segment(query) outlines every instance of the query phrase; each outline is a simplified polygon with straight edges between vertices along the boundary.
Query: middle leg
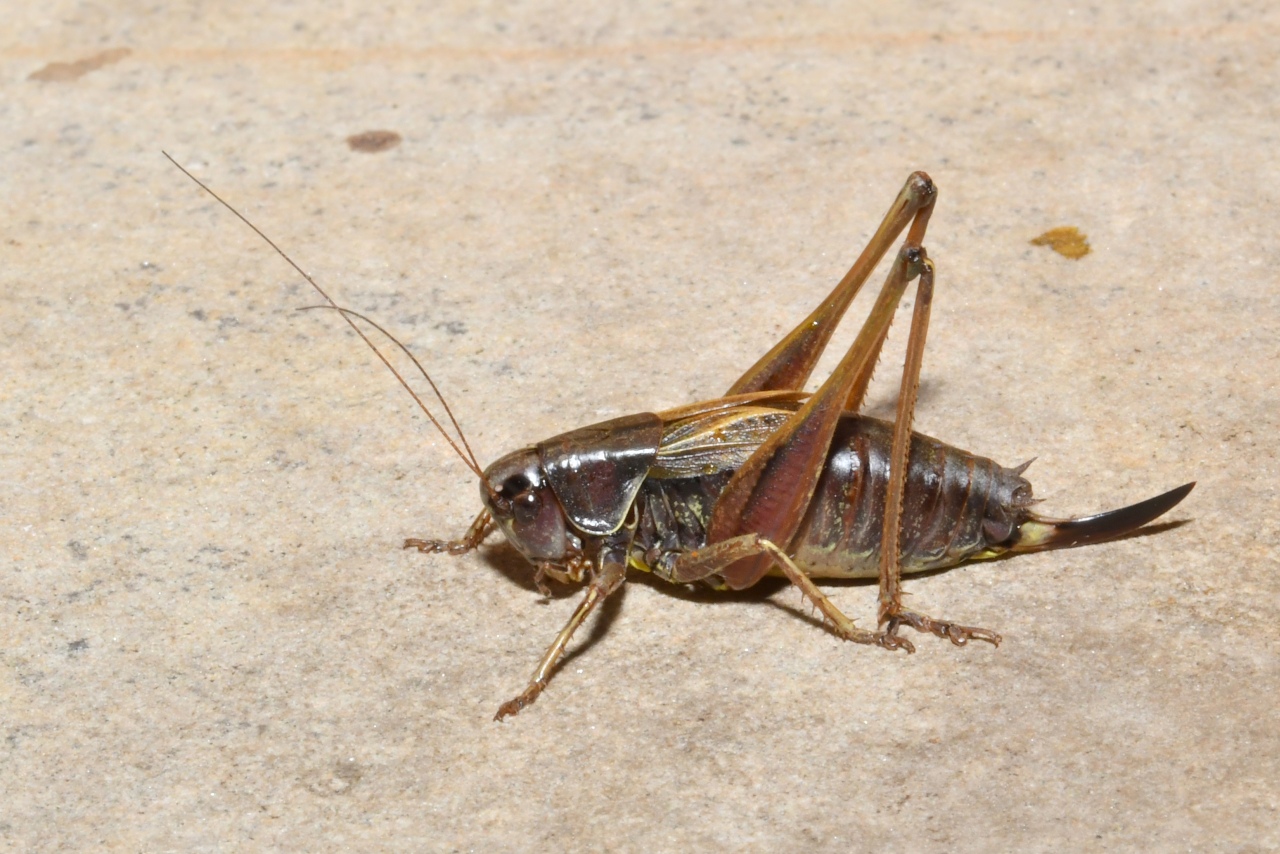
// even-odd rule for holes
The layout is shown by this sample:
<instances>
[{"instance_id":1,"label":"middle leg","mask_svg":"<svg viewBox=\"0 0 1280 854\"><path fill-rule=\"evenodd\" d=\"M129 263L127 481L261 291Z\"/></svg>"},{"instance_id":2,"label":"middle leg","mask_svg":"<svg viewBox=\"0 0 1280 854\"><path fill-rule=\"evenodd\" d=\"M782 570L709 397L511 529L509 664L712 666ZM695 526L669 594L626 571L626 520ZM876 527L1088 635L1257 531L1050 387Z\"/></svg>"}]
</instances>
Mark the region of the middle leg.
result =
<instances>
[{"instance_id":1,"label":"middle leg","mask_svg":"<svg viewBox=\"0 0 1280 854\"><path fill-rule=\"evenodd\" d=\"M914 651L913 644L891 632L874 632L856 627L851 619L844 615L785 552L774 543L756 534L745 534L682 555L669 572L658 574L675 583L690 583L704 580L737 561L747 557L762 556L780 568L784 574L818 610L837 635L853 642L879 646L890 650L903 649L909 653Z\"/></svg>"}]
</instances>

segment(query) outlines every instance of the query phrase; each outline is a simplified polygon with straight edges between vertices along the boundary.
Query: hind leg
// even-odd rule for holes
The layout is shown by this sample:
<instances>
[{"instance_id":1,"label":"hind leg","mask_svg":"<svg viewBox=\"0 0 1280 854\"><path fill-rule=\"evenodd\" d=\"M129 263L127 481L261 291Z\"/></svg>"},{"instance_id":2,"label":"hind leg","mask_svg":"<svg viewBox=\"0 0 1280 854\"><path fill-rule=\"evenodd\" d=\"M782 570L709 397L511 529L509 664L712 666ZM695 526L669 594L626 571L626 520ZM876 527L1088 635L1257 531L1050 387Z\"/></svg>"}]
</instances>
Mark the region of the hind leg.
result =
<instances>
[{"instance_id":1,"label":"hind leg","mask_svg":"<svg viewBox=\"0 0 1280 854\"><path fill-rule=\"evenodd\" d=\"M916 305L913 314L895 420L890 460L888 493L886 500L881 542L881 557L879 570L880 588L878 620L888 636L895 636L899 627L904 625L951 640L954 645L965 645L971 638L999 645L1001 636L989 630L936 619L904 608L901 601L901 514L907 474L912 425L933 294L934 270L932 261L926 261L918 280Z\"/></svg>"}]
</instances>

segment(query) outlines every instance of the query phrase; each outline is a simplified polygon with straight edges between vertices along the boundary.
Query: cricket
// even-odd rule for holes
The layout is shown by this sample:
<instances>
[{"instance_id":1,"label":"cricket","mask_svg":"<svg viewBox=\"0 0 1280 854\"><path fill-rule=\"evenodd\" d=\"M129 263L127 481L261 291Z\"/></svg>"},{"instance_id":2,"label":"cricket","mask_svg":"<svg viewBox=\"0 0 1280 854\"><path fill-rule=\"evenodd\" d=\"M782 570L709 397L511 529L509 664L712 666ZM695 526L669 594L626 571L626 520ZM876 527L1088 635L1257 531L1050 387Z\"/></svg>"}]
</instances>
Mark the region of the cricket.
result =
<instances>
[{"instance_id":1,"label":"cricket","mask_svg":"<svg viewBox=\"0 0 1280 854\"><path fill-rule=\"evenodd\" d=\"M911 174L858 259L820 304L717 398L658 412L639 413L572 430L480 465L440 391L414 355L378 323L339 304L263 232L166 153L175 166L254 231L317 291L328 309L339 314L386 365L478 480L482 509L461 539L406 539L403 547L426 553L466 554L497 530L533 567L535 585L546 595L546 579L587 587L568 620L543 654L523 691L497 708L495 721L519 713L540 697L579 625L636 570L677 585L703 584L717 590L746 590L766 576L783 576L796 587L838 638L887 650L915 651L903 626L964 646L972 639L998 645L1002 637L993 631L927 615L903 606L901 576L1004 555L1093 544L1128 534L1168 512L1191 492L1194 482L1118 510L1065 519L1040 516L1025 472L1030 462L1010 468L911 430L933 297L935 267L922 242L938 195L933 181L923 171ZM904 293L914 280L916 291L894 420L886 423L860 414L876 363ZM855 340L825 382L812 394L803 390L829 339L856 295L905 230L884 282ZM874 628L855 626L814 583L823 579L877 578L879 589ZM386 337L410 359L429 385L457 436L456 441L360 325Z\"/></svg>"}]
</instances>

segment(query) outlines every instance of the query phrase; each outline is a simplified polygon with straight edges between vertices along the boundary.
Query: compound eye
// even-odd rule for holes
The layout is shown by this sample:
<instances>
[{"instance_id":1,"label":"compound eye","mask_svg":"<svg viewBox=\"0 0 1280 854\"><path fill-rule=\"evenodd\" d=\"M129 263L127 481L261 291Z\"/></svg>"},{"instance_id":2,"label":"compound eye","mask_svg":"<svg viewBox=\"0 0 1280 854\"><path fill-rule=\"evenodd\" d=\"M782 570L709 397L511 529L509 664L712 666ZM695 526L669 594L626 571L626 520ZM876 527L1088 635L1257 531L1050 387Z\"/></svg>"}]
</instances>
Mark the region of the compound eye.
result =
<instances>
[{"instance_id":1,"label":"compound eye","mask_svg":"<svg viewBox=\"0 0 1280 854\"><path fill-rule=\"evenodd\" d=\"M510 499L514 499L529 490L531 486L529 479L523 474L516 474L507 478L503 483L499 493L505 498Z\"/></svg>"}]
</instances>

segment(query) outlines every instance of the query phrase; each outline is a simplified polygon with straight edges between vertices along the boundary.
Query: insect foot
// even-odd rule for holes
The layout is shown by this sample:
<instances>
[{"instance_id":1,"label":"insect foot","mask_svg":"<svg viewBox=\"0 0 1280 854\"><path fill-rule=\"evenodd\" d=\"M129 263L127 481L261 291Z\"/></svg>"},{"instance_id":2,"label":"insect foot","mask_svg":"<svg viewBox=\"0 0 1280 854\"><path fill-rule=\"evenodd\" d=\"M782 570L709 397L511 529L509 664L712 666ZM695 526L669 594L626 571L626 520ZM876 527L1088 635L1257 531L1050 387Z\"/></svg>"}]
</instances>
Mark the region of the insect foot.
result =
<instances>
[{"instance_id":1,"label":"insect foot","mask_svg":"<svg viewBox=\"0 0 1280 854\"><path fill-rule=\"evenodd\" d=\"M907 654L913 654L915 650L914 645L908 640L897 635L896 628L890 628L892 629L876 634L876 645L888 651L904 650Z\"/></svg>"},{"instance_id":2,"label":"insect foot","mask_svg":"<svg viewBox=\"0 0 1280 854\"><path fill-rule=\"evenodd\" d=\"M525 691L516 697L503 703L499 708L494 717L494 721L502 721L505 717L517 714L535 701L545 687L545 683L535 683L530 684Z\"/></svg>"},{"instance_id":3,"label":"insect foot","mask_svg":"<svg viewBox=\"0 0 1280 854\"><path fill-rule=\"evenodd\" d=\"M488 511L482 511L473 522L462 539L448 540L410 538L404 540L402 549L416 548L419 552L432 554L445 553L456 556L465 554L477 548L494 528L492 519Z\"/></svg>"},{"instance_id":4,"label":"insect foot","mask_svg":"<svg viewBox=\"0 0 1280 854\"><path fill-rule=\"evenodd\" d=\"M465 553L470 548L468 543L463 540L448 541L444 540L430 540L414 538L407 538L403 544L403 549L415 548L421 553L428 553L432 554L447 553L456 555Z\"/></svg>"},{"instance_id":5,"label":"insect foot","mask_svg":"<svg viewBox=\"0 0 1280 854\"><path fill-rule=\"evenodd\" d=\"M949 639L955 646L964 646L972 639L985 641L998 647L1002 639L1000 635L987 629L966 626L946 621L937 620L915 612L904 609L886 616L887 628L885 632L887 636L896 638L898 628L905 624L919 631L933 634L940 638Z\"/></svg>"}]
</instances>

